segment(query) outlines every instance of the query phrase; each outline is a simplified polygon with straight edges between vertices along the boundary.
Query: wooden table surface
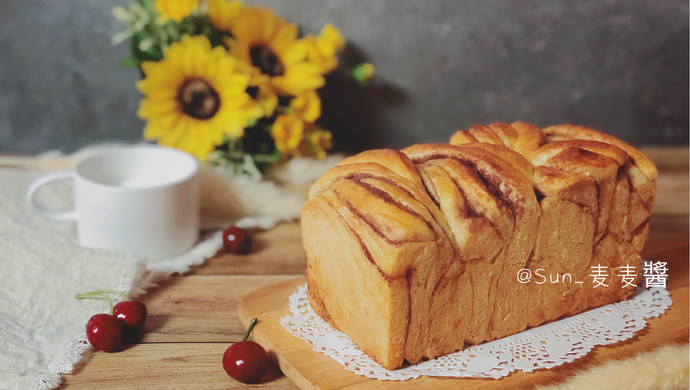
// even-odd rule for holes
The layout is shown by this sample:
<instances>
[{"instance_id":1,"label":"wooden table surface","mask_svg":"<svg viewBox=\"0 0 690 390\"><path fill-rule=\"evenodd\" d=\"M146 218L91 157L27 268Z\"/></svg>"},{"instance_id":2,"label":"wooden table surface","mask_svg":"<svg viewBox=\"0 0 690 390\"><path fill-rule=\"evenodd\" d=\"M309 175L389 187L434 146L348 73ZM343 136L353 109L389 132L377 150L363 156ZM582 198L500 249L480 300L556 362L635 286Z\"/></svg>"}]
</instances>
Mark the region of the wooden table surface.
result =
<instances>
[{"instance_id":1,"label":"wooden table surface","mask_svg":"<svg viewBox=\"0 0 690 390\"><path fill-rule=\"evenodd\" d=\"M142 298L149 310L149 316L141 340L116 353L89 352L76 368L74 374L63 376L63 385L69 389L228 389L248 386L234 381L225 374L221 362L223 353L227 347L241 339L244 331L238 317L237 304L240 298L257 289L304 275L306 267L306 258L302 248L299 224L281 224L273 229L255 234L256 249L251 255L241 256L220 253L185 276L175 276L159 285ZM648 241L642 255L647 259L669 262L669 289L688 287L688 148L644 148L645 152L657 163L660 173L657 198ZM260 383L250 387L278 389L296 388L294 384L276 368L272 367ZM570 364L579 369L587 368L590 360L586 357ZM561 369L561 381L576 371L567 367ZM677 341L688 343L687 332L678 336Z\"/></svg>"}]
</instances>

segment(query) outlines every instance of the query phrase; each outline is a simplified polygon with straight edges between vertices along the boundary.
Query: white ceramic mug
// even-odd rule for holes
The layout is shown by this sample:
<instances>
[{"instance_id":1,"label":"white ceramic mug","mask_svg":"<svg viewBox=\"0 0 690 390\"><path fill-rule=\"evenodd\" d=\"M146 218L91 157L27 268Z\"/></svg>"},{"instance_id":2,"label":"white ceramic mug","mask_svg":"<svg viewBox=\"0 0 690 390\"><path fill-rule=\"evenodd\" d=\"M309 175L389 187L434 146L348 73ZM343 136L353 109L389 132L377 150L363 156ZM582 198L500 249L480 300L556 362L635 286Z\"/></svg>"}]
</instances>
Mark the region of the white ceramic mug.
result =
<instances>
[{"instance_id":1,"label":"white ceramic mug","mask_svg":"<svg viewBox=\"0 0 690 390\"><path fill-rule=\"evenodd\" d=\"M188 250L197 242L199 233L199 210L198 161L187 153L171 148L146 146L142 147L131 147L109 151L89 157L79 162L73 170L48 174L35 181L28 190L27 199L35 208L48 218L56 220L76 220L79 244L83 246L136 253L151 258L163 258L178 255ZM35 194L40 187L50 182L69 178L74 179L75 210L55 213L44 209L35 203Z\"/></svg>"}]
</instances>

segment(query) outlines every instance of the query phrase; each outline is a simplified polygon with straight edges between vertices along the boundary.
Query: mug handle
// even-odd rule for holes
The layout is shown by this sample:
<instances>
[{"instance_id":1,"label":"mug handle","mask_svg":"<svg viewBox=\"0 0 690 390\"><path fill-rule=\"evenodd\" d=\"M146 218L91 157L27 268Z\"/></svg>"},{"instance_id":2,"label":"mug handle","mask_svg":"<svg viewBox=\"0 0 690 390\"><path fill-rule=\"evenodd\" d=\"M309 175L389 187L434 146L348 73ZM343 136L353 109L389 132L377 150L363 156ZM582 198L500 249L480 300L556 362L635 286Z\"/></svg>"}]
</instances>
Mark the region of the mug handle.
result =
<instances>
[{"instance_id":1,"label":"mug handle","mask_svg":"<svg viewBox=\"0 0 690 390\"><path fill-rule=\"evenodd\" d=\"M73 178L73 171L69 170L67 171L62 171L49 174L41 177L31 184L28 190L26 199L33 207L47 218L55 220L68 221L76 219L76 209L62 212L57 212L46 210L37 205L34 197L39 188L46 184L55 181Z\"/></svg>"}]
</instances>

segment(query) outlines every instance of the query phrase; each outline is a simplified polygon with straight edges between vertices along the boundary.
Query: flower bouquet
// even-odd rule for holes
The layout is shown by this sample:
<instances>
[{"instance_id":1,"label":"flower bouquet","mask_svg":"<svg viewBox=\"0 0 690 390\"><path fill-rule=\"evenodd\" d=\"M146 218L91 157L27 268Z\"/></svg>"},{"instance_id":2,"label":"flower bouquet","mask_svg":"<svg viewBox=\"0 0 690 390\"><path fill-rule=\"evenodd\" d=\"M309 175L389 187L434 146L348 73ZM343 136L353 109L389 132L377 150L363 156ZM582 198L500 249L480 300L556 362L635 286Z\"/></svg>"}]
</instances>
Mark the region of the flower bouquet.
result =
<instances>
[{"instance_id":1,"label":"flower bouquet","mask_svg":"<svg viewBox=\"0 0 690 390\"><path fill-rule=\"evenodd\" d=\"M295 156L312 156L323 158L333 145L333 135L318 124L321 113L321 103L318 90L326 84L325 75L339 67L337 53L343 48L345 41L338 29L329 23L324 26L318 35L300 35L298 27L280 18L270 9L244 5L241 1L215 0L140 0L127 8L117 7L113 9L114 16L126 25L127 29L113 37L113 43L117 44L131 38L132 56L122 62L123 66L139 67L143 78L136 86L143 95L138 115L147 121L143 138L187 151L202 160L226 167L234 173L242 173L257 178L269 167ZM350 70L354 78L363 84L373 73L373 65L364 63Z\"/></svg>"}]
</instances>

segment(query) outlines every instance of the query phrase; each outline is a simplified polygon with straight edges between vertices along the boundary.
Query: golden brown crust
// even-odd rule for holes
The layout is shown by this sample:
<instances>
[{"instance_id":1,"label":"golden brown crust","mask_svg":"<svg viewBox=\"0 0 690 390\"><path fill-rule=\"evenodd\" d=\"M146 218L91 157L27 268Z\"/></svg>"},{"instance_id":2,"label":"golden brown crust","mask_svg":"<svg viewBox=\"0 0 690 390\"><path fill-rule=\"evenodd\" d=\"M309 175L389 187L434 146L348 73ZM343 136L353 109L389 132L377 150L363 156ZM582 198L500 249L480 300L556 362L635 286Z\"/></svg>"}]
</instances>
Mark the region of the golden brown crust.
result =
<instances>
[{"instance_id":1,"label":"golden brown crust","mask_svg":"<svg viewBox=\"0 0 690 390\"><path fill-rule=\"evenodd\" d=\"M502 145L468 144L456 146L433 144L414 145L402 151L412 159L420 172L427 172L429 184L448 205L441 205L441 209L447 217L459 249L459 255L475 269L466 282L474 286L473 299L475 307L494 308L475 315L469 324L465 342L475 344L526 327L526 318L519 314L520 306L503 304L509 295L517 301L527 298L525 286L514 286L514 274L527 263L529 252L534 243L539 212L538 205L531 182L532 173L523 157ZM444 169L451 185L430 173L439 169ZM451 337L442 344L452 345L452 339L459 336L445 331ZM494 275L489 278L475 276L487 274ZM444 278L455 278L451 273ZM459 219L453 208L460 214Z\"/></svg>"},{"instance_id":2,"label":"golden brown crust","mask_svg":"<svg viewBox=\"0 0 690 390\"><path fill-rule=\"evenodd\" d=\"M653 163L641 152L625 142L607 134L586 127L566 124L548 127L544 129L544 133L550 142L562 140L586 140L599 142L611 145L622 150L628 155L628 159L621 167L617 181L617 198L619 203L626 193L628 197L626 206L616 202L616 207L624 213L613 217L613 233L627 242L629 237L630 242L637 251L641 250L647 235L649 219L651 215L656 190L657 170ZM627 180L627 187L622 181ZM622 228L627 225L627 229Z\"/></svg>"},{"instance_id":3,"label":"golden brown crust","mask_svg":"<svg viewBox=\"0 0 690 390\"><path fill-rule=\"evenodd\" d=\"M615 188L618 169L620 165L617 161L603 154L596 153L578 146L578 141L563 141L553 148L548 144L532 153L534 166L547 166L561 169L565 171L582 173L592 178L596 185L598 193L598 211L597 232L595 236L595 242L605 233L610 216ZM549 149L545 155L552 155L541 162L541 158L535 159L534 156L542 156L541 149Z\"/></svg>"},{"instance_id":4,"label":"golden brown crust","mask_svg":"<svg viewBox=\"0 0 690 390\"><path fill-rule=\"evenodd\" d=\"M493 123L487 126L473 126L468 130L461 130L456 132L450 139L450 144L454 145L484 143L499 145L503 145L525 156L545 143L546 137L539 128L533 125L521 122L515 122L511 124L499 123Z\"/></svg>"},{"instance_id":5,"label":"golden brown crust","mask_svg":"<svg viewBox=\"0 0 690 390\"><path fill-rule=\"evenodd\" d=\"M629 169L629 174L633 186L639 194L640 198L647 208L651 213L651 206L653 202L656 188L657 172L656 166L640 151L623 141L610 135L587 127L567 124L552 126L544 129L543 132L549 140L572 139L591 140L609 144L617 147L623 150L629 155L631 162Z\"/></svg>"},{"instance_id":6,"label":"golden brown crust","mask_svg":"<svg viewBox=\"0 0 690 390\"><path fill-rule=\"evenodd\" d=\"M400 151L372 150L346 159L322 176L312 187L302 213L304 243L309 261L307 273L310 301L317 314L350 336L359 347L387 369L399 367L405 360L412 363L462 349L464 344L474 344L512 334L536 325L628 297L635 288L622 286L618 276L626 267L639 276L639 252L646 238L655 191L656 169L646 157L624 142L598 131L570 125L555 126L542 131L535 126L519 122L475 127L454 134L450 144L418 144ZM546 284L517 284L516 275L521 268L548 273ZM590 274L596 265L608 269L608 286L596 286ZM549 283L549 279L567 274L573 283Z\"/></svg>"},{"instance_id":7,"label":"golden brown crust","mask_svg":"<svg viewBox=\"0 0 690 390\"><path fill-rule=\"evenodd\" d=\"M341 161L338 165L342 166L359 163L364 163L371 162L376 163L385 167L394 173L409 180L420 187L422 187L420 178L411 161L401 152L389 149L379 149L366 151L353 156L348 157Z\"/></svg>"},{"instance_id":8,"label":"golden brown crust","mask_svg":"<svg viewBox=\"0 0 690 390\"><path fill-rule=\"evenodd\" d=\"M512 149L499 145L484 143L479 143L472 145L474 146L488 151L497 157L505 161L522 173L525 178L530 182L532 182L534 177L534 166L521 154Z\"/></svg>"},{"instance_id":9,"label":"golden brown crust","mask_svg":"<svg viewBox=\"0 0 690 390\"><path fill-rule=\"evenodd\" d=\"M437 280L455 259L454 250L446 220L424 190L416 170L407 157L399 152L383 150L368 152L350 159L331 169L312 186L309 199L303 208L303 234L305 238L305 248L313 248L307 253L311 264L324 264L336 258L337 262L329 264L327 273L322 266L309 267L310 279L331 289L338 287L325 298L317 296L311 298L317 305L320 298L334 325L348 334L356 334L355 338L367 340L369 336L362 334L362 323L341 309L348 304L341 300L328 304L334 299L329 296L347 296L349 288L358 284L339 284L342 272L347 272L349 277L374 278L384 294L393 300L380 302L376 299L366 311L378 311L391 314L401 306L409 307L406 313L397 319L396 326L385 331L386 337L400 342L394 353L371 345L365 347L374 358L385 367L398 367L403 358L412 363L422 358L429 336L430 298ZM363 268L346 270L340 255L324 249L320 241L312 241L314 236L320 236L324 242L344 231L351 233L337 241L338 245L360 248L356 256L369 264ZM327 308L338 304L339 313ZM349 310L359 310L354 303ZM330 273L339 268L340 272Z\"/></svg>"},{"instance_id":10,"label":"golden brown crust","mask_svg":"<svg viewBox=\"0 0 690 390\"><path fill-rule=\"evenodd\" d=\"M589 140L597 141L609 144L617 147L625 151L645 175L648 179L655 179L657 176L657 170L655 165L641 152L627 143L617 138L610 135L587 127L576 125L565 124L547 127L543 131L549 141L559 138Z\"/></svg>"}]
</instances>

